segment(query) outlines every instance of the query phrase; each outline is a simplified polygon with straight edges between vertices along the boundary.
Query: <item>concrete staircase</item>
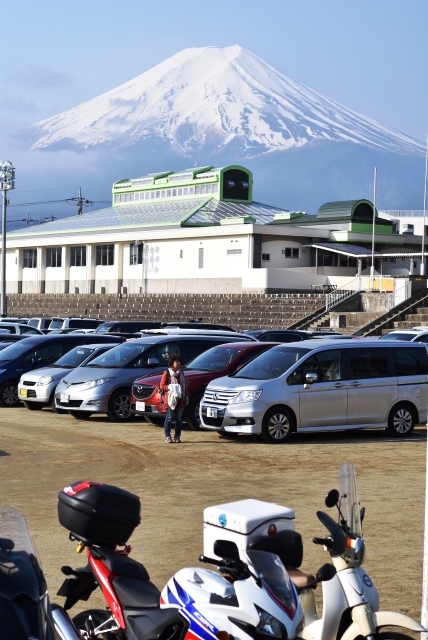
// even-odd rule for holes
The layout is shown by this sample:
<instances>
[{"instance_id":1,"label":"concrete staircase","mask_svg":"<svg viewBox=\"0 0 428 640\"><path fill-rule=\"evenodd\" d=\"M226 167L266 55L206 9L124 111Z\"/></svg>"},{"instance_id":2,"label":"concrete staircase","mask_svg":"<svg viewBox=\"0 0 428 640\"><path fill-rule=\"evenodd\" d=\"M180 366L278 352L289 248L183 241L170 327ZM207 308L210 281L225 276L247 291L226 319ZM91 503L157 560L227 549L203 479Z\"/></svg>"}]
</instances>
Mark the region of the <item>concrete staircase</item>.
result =
<instances>
[{"instance_id":1,"label":"concrete staircase","mask_svg":"<svg viewBox=\"0 0 428 640\"><path fill-rule=\"evenodd\" d=\"M397 329L411 329L416 326L428 325L428 293L426 289L418 292L392 309L388 312L380 316L375 320L360 328L356 335L369 336L383 335Z\"/></svg>"},{"instance_id":2,"label":"concrete staircase","mask_svg":"<svg viewBox=\"0 0 428 640\"><path fill-rule=\"evenodd\" d=\"M228 325L237 330L264 328L280 329L289 327L298 321L321 311L325 302L325 295L321 293L308 292L275 294L223 294L191 295L178 294L146 295L107 295L95 294L91 295L23 294L8 295L7 316L30 317L46 316L51 317L91 317L106 320L187 321L199 318L203 321Z\"/></svg>"}]
</instances>

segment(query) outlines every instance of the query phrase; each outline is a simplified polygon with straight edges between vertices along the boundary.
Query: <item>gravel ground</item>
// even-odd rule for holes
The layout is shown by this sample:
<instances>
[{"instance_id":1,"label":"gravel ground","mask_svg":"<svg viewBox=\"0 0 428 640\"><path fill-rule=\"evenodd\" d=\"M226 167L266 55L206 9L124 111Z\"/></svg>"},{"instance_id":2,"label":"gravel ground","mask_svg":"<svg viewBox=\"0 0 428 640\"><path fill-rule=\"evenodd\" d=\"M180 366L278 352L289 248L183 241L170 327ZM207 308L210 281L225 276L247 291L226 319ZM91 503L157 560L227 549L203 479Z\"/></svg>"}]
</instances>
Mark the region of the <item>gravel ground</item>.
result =
<instances>
[{"instance_id":1,"label":"gravel ground","mask_svg":"<svg viewBox=\"0 0 428 640\"><path fill-rule=\"evenodd\" d=\"M324 497L329 489L337 486L338 465L345 460L356 465L360 500L367 510L363 526L368 553L365 565L379 591L382 609L400 611L420 619L421 599L426 447L426 429L419 426L407 440L392 440L382 430L298 435L289 445L267 446L258 437L244 436L221 438L215 432L183 430L182 444L165 445L162 429L140 420L120 425L99 417L80 422L67 415L56 415L48 410L32 411L18 409L0 409L0 469L1 503L17 509L26 517L45 572L52 600L62 604L62 599L55 595L62 581L61 564L85 565L85 556L76 556L67 532L59 524L56 511L58 490L77 480L90 479L117 485L139 495L142 503L142 522L131 538L132 556L145 564L154 582L160 589L180 567L197 565L197 558L202 551L203 509L208 506L251 497L291 507L296 511L296 527L303 537L305 551L302 569L313 573L330 557L312 542L312 537L326 535L316 516L316 511L324 508ZM104 606L103 598L97 593L91 597L92 606Z\"/></svg>"}]
</instances>

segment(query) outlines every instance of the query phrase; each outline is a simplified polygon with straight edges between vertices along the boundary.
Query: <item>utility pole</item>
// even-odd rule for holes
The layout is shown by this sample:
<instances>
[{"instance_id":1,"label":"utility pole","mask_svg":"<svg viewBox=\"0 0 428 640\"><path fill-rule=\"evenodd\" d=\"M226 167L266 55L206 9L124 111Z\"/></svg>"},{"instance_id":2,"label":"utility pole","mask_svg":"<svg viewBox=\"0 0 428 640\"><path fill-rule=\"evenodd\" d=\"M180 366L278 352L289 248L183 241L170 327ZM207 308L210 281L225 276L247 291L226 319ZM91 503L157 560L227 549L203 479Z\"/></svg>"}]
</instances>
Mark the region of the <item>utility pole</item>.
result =
<instances>
[{"instance_id":1,"label":"utility pole","mask_svg":"<svg viewBox=\"0 0 428 640\"><path fill-rule=\"evenodd\" d=\"M6 307L6 211L8 202L7 197L8 191L15 188L15 169L10 161L0 162L0 188L2 192L2 248L1 271L1 301L0 318L6 317L7 310Z\"/></svg>"},{"instance_id":2,"label":"utility pole","mask_svg":"<svg viewBox=\"0 0 428 640\"><path fill-rule=\"evenodd\" d=\"M89 206L93 204L93 201L88 200L83 197L81 192L81 188L79 186L79 194L77 197L73 198L67 199L68 202L75 202L77 205L77 215L82 215L83 211L83 206Z\"/></svg>"}]
</instances>

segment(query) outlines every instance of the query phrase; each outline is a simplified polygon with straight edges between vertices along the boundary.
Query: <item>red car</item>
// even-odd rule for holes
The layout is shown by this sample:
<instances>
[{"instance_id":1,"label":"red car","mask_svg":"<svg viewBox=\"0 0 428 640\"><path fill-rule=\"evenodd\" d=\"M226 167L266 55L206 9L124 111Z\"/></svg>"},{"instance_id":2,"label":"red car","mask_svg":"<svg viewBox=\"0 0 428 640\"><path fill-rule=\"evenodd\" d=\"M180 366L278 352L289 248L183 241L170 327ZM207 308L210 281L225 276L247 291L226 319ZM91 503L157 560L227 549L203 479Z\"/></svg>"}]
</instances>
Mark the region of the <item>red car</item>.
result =
<instances>
[{"instance_id":1,"label":"red car","mask_svg":"<svg viewBox=\"0 0 428 640\"><path fill-rule=\"evenodd\" d=\"M183 370L190 404L184 410L183 418L192 429L200 429L199 406L206 387L212 380L232 374L260 354L279 343L254 342L225 343L211 348L193 359ZM143 415L152 421L157 422L164 418L166 411L159 389L162 373L152 374L147 375L134 381L131 391L131 410L138 415Z\"/></svg>"}]
</instances>

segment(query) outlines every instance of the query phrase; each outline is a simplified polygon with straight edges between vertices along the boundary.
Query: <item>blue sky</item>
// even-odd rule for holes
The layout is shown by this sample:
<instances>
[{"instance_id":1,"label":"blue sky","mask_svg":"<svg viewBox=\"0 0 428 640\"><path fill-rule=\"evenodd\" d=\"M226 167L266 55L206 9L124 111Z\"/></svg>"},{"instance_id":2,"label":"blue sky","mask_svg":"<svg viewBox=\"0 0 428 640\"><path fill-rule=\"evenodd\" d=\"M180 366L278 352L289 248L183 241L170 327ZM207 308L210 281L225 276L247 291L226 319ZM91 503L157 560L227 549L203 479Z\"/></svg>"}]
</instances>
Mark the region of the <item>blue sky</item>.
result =
<instances>
[{"instance_id":1,"label":"blue sky","mask_svg":"<svg viewBox=\"0 0 428 640\"><path fill-rule=\"evenodd\" d=\"M214 2L165 0L155 3L144 0L129 0L123 3L111 0L20 0L16 2L0 0L0 18L2 26L2 54L0 58L1 120L1 156L28 170L32 161L7 134L79 104L140 74L183 48L212 45L223 46L238 44L251 50L291 77L310 86L340 102L424 142L428 131L428 54L427 45L428 1L424 0L220 0ZM51 160L46 154L46 168ZM68 163L80 162L69 158Z\"/></svg>"}]
</instances>

